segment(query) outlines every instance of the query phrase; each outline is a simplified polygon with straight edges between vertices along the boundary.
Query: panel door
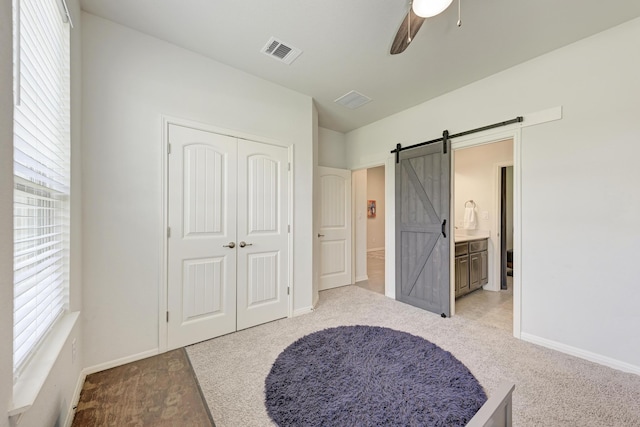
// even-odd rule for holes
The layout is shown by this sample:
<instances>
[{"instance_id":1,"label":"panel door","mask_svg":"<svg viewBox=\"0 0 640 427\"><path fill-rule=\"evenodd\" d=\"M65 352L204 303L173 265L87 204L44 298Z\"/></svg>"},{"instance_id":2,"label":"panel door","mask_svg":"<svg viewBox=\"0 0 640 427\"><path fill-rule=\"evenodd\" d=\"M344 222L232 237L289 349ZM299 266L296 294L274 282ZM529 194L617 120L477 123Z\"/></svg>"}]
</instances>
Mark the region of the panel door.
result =
<instances>
[{"instance_id":1,"label":"panel door","mask_svg":"<svg viewBox=\"0 0 640 427\"><path fill-rule=\"evenodd\" d=\"M450 181L450 151L443 153L443 143L436 143L400 153L400 162L396 164L396 299L444 316L450 316L450 235L449 231Z\"/></svg>"},{"instance_id":2,"label":"panel door","mask_svg":"<svg viewBox=\"0 0 640 427\"><path fill-rule=\"evenodd\" d=\"M455 278L456 290L455 295L460 296L465 294L469 292L469 257L467 256L455 257Z\"/></svg>"},{"instance_id":3,"label":"panel door","mask_svg":"<svg viewBox=\"0 0 640 427\"><path fill-rule=\"evenodd\" d=\"M471 290L475 290L481 286L481 281L482 267L481 262L482 262L480 253L479 252L473 253L469 255L470 263L470 275L469 286Z\"/></svg>"},{"instance_id":4,"label":"panel door","mask_svg":"<svg viewBox=\"0 0 640 427\"><path fill-rule=\"evenodd\" d=\"M318 233L320 252L320 276L319 289L323 290L351 284L351 244L352 239L351 226L351 171L340 169L324 167L319 167L320 198L319 227Z\"/></svg>"},{"instance_id":5,"label":"panel door","mask_svg":"<svg viewBox=\"0 0 640 427\"><path fill-rule=\"evenodd\" d=\"M480 251L481 259L481 274L480 285L484 285L488 283L488 251L482 251L481 253Z\"/></svg>"},{"instance_id":6,"label":"panel door","mask_svg":"<svg viewBox=\"0 0 640 427\"><path fill-rule=\"evenodd\" d=\"M288 166L288 152L286 148L249 141L239 140L238 145L238 201L237 270L238 274L237 297L237 329L239 330L284 317L288 315Z\"/></svg>"},{"instance_id":7,"label":"panel door","mask_svg":"<svg viewBox=\"0 0 640 427\"><path fill-rule=\"evenodd\" d=\"M168 130L171 147L168 163L168 222L171 234L168 240L168 348L176 348L228 333L236 330L236 251L233 247L236 241L236 139L180 126L170 125Z\"/></svg>"}]
</instances>

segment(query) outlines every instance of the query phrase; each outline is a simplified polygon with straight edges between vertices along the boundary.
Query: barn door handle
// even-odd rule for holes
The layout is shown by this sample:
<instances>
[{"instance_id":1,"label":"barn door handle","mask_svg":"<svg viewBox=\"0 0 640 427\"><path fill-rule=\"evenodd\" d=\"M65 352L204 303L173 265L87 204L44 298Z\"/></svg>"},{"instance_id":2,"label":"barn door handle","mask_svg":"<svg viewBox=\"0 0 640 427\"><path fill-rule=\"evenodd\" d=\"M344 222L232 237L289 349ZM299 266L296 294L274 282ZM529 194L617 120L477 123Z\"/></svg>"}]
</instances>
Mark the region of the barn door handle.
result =
<instances>
[{"instance_id":1,"label":"barn door handle","mask_svg":"<svg viewBox=\"0 0 640 427\"><path fill-rule=\"evenodd\" d=\"M317 237L318 235L319 239L320 237L324 237L326 235L318 233Z\"/></svg>"},{"instance_id":2,"label":"barn door handle","mask_svg":"<svg viewBox=\"0 0 640 427\"><path fill-rule=\"evenodd\" d=\"M445 229L446 223L447 222L445 218L442 223L441 232L444 238L448 237L446 235Z\"/></svg>"},{"instance_id":3,"label":"barn door handle","mask_svg":"<svg viewBox=\"0 0 640 427\"><path fill-rule=\"evenodd\" d=\"M235 243L233 242L228 243L230 244L224 245L223 246L223 247L227 247L232 249L233 248L235 247Z\"/></svg>"},{"instance_id":4,"label":"barn door handle","mask_svg":"<svg viewBox=\"0 0 640 427\"><path fill-rule=\"evenodd\" d=\"M243 241L242 240L239 244L240 247L243 248L246 246L252 246L252 244L250 243L246 243Z\"/></svg>"}]
</instances>

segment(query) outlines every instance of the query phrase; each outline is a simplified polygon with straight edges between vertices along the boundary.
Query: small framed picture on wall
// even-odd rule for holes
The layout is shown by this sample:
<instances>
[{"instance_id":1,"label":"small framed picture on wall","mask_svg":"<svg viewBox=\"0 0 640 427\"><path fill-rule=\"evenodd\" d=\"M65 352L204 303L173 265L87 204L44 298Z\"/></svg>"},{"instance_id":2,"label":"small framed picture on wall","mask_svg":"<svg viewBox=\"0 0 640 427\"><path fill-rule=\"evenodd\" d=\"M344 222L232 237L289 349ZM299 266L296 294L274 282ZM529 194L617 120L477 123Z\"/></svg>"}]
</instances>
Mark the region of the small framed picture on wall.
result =
<instances>
[{"instance_id":1,"label":"small framed picture on wall","mask_svg":"<svg viewBox=\"0 0 640 427\"><path fill-rule=\"evenodd\" d=\"M376 216L376 201L374 200L368 200L367 205L367 209L368 215L367 213L368 218L375 218Z\"/></svg>"}]
</instances>

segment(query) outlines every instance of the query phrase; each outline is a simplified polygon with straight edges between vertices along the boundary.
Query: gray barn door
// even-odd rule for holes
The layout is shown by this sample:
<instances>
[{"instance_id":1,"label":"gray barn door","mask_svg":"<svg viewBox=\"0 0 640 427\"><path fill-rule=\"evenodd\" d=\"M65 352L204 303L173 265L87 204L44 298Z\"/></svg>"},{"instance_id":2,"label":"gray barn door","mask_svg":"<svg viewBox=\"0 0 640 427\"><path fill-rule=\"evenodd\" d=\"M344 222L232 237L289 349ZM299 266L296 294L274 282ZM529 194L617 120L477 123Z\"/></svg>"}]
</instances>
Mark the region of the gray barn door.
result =
<instances>
[{"instance_id":1,"label":"gray barn door","mask_svg":"<svg viewBox=\"0 0 640 427\"><path fill-rule=\"evenodd\" d=\"M443 154L443 143L435 143L427 146L400 152L400 162L396 164L396 299L438 314L450 315L450 235L449 231L450 189L450 150Z\"/></svg>"}]
</instances>

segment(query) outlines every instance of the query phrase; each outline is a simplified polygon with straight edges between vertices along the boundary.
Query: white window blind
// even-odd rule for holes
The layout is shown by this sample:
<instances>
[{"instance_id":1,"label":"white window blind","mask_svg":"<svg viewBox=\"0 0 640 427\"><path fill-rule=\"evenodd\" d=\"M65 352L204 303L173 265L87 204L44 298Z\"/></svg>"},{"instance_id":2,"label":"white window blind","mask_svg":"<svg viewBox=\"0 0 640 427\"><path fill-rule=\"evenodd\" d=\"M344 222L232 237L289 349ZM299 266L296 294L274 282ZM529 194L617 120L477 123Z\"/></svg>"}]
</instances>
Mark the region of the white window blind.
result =
<instances>
[{"instance_id":1,"label":"white window blind","mask_svg":"<svg viewBox=\"0 0 640 427\"><path fill-rule=\"evenodd\" d=\"M14 160L14 374L17 375L54 323L67 308L69 232L70 158L70 141L69 26L61 15L58 0L14 0L14 32L16 43L15 59Z\"/></svg>"}]
</instances>

